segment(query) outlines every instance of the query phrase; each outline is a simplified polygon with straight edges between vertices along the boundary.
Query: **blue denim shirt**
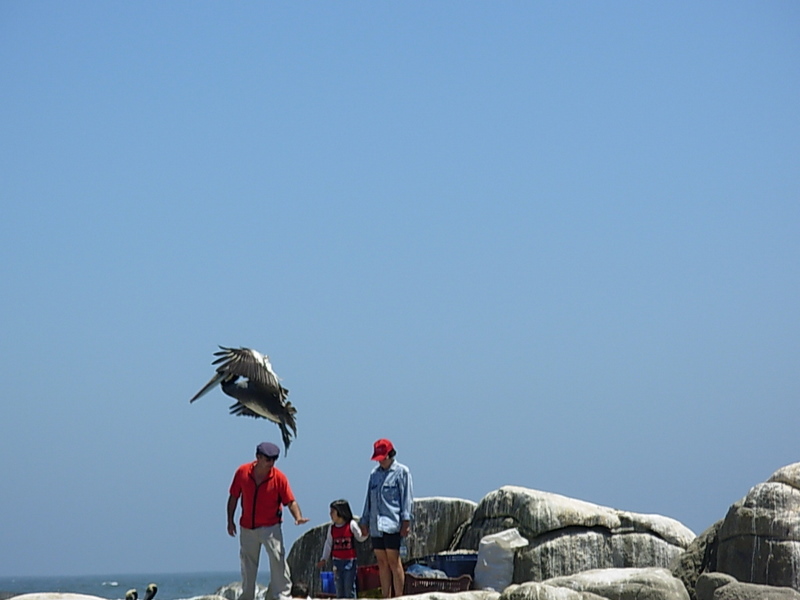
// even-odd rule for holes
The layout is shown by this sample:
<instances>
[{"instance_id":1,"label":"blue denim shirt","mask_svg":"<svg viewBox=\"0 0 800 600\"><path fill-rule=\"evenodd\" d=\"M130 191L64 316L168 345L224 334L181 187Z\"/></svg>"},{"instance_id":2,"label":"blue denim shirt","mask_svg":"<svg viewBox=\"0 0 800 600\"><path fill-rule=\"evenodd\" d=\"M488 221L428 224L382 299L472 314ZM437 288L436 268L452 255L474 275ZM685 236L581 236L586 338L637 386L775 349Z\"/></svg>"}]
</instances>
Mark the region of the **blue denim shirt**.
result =
<instances>
[{"instance_id":1,"label":"blue denim shirt","mask_svg":"<svg viewBox=\"0 0 800 600\"><path fill-rule=\"evenodd\" d=\"M378 465L373 469L370 475L366 499L360 520L360 524L367 524L370 531L369 535L373 537L382 537L384 533L396 533L400 531L402 520L413 520L413 492L412 479L409 469L395 460L385 471Z\"/></svg>"}]
</instances>

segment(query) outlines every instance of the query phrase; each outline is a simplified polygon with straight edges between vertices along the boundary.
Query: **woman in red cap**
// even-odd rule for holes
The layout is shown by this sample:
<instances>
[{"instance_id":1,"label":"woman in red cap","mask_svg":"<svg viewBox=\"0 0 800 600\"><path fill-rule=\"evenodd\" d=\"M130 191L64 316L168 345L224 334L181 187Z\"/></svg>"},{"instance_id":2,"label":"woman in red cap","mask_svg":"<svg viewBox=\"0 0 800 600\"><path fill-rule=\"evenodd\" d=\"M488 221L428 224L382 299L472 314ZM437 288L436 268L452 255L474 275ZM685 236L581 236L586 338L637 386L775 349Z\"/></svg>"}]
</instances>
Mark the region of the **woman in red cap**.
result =
<instances>
[{"instance_id":1,"label":"woman in red cap","mask_svg":"<svg viewBox=\"0 0 800 600\"><path fill-rule=\"evenodd\" d=\"M409 469L395 460L396 451L391 441L387 439L379 439L374 444L372 459L379 462L370 475L366 499L360 520L363 535L370 535L379 570L383 597L402 596L404 588L404 569L400 554L401 539L408 535L410 523L413 517L413 494L412 479Z\"/></svg>"}]
</instances>

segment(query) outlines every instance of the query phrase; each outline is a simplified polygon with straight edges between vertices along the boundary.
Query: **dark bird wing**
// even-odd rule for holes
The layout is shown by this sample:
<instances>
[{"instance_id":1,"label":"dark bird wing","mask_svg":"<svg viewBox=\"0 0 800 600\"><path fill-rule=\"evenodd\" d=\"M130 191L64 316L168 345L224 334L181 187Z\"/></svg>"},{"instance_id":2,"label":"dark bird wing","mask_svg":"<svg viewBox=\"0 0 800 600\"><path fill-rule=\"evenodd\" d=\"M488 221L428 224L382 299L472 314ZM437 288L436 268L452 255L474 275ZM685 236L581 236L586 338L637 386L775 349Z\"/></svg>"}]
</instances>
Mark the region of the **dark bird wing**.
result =
<instances>
[{"instance_id":1,"label":"dark bird wing","mask_svg":"<svg viewBox=\"0 0 800 600\"><path fill-rule=\"evenodd\" d=\"M261 399L252 399L237 393L228 386L223 389L228 395L237 398L237 402L229 406L229 414L239 416L246 416L256 418L265 418L279 425L284 424L296 435L297 433L295 416L297 411L290 401L286 401L279 406L273 406Z\"/></svg>"},{"instance_id":2,"label":"dark bird wing","mask_svg":"<svg viewBox=\"0 0 800 600\"><path fill-rule=\"evenodd\" d=\"M259 414L255 412L246 406L237 401L229 407L229 412L231 415L242 416L246 416L256 418L270 418Z\"/></svg>"},{"instance_id":3,"label":"dark bird wing","mask_svg":"<svg viewBox=\"0 0 800 600\"><path fill-rule=\"evenodd\" d=\"M257 386L274 393L283 401L288 397L288 390L279 384L279 379L272 368L268 357L254 350L247 348L229 348L220 346L220 351L213 353L217 358L211 363L217 366L216 373L202 389L190 399L190 403L194 402L223 381L229 382L234 381L239 377L245 377Z\"/></svg>"},{"instance_id":4,"label":"dark bird wing","mask_svg":"<svg viewBox=\"0 0 800 600\"><path fill-rule=\"evenodd\" d=\"M273 389L268 390L251 382L241 380L235 381L223 381L221 386L224 393L236 400L230 407L230 413L234 415L267 419L279 425L287 452L292 433L297 436L296 417L297 410L291 403Z\"/></svg>"},{"instance_id":5,"label":"dark bird wing","mask_svg":"<svg viewBox=\"0 0 800 600\"><path fill-rule=\"evenodd\" d=\"M296 410L287 399L289 391L280 384L279 379L272 368L269 357L249 348L231 348L220 346L220 350L214 353L215 359L212 364L217 366L215 375L190 401L191 403L220 383L223 392L237 401L230 408L230 413L235 415L269 419L279 426L287 452L293 434L297 435L296 420Z\"/></svg>"},{"instance_id":6,"label":"dark bird wing","mask_svg":"<svg viewBox=\"0 0 800 600\"><path fill-rule=\"evenodd\" d=\"M216 372L228 375L236 375L244 377L264 388L271 389L282 389L279 379L272 368L269 357L249 348L232 348L220 347L220 351L214 353L217 358L212 364L219 364Z\"/></svg>"}]
</instances>

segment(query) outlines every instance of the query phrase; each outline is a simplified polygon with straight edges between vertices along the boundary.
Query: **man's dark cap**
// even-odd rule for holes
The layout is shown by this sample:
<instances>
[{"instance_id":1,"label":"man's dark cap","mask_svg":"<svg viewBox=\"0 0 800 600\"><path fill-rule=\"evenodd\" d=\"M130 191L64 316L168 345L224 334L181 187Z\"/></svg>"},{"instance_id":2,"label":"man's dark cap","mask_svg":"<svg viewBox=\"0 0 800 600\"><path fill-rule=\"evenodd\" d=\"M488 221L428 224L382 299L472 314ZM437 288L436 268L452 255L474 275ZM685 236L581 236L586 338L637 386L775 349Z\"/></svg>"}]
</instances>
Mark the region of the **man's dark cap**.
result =
<instances>
[{"instance_id":1,"label":"man's dark cap","mask_svg":"<svg viewBox=\"0 0 800 600\"><path fill-rule=\"evenodd\" d=\"M280 451L278 447L274 444L269 442L263 442L258 444L256 448L256 454L261 454L265 456L270 457L277 459L280 455Z\"/></svg>"}]
</instances>

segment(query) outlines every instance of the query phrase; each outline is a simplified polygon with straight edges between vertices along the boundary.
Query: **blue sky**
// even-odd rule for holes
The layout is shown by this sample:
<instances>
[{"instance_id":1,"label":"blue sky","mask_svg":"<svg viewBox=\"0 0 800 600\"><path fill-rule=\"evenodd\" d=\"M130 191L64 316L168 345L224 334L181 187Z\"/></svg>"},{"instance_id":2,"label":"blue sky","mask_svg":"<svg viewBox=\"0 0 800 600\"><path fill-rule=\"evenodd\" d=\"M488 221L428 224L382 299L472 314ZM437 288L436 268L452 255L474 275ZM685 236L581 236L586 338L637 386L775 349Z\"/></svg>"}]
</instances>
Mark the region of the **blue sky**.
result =
<instances>
[{"instance_id":1,"label":"blue sky","mask_svg":"<svg viewBox=\"0 0 800 600\"><path fill-rule=\"evenodd\" d=\"M728 506L781 466L797 461L797 402L800 397L800 6L793 2L672 2L668 3L460 2L243 2L3 2L0 6L0 277L0 367L5 384L0 433L0 576L238 570L238 543L225 532L225 503L232 474L262 440L280 441L275 425L227 416L228 399L218 390L190 406L188 400L213 373L210 363L217 344L252 347L268 354L298 410L298 439L280 462L311 525L283 525L288 542L328 517L328 503L341 496L362 508L373 440L389 436L414 475L416 495L479 499L504 484L527 486L629 511L666 514L699 533L725 515Z\"/></svg>"}]
</instances>

